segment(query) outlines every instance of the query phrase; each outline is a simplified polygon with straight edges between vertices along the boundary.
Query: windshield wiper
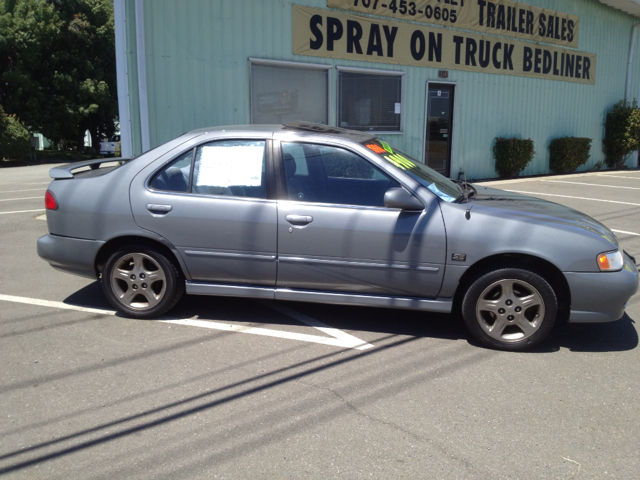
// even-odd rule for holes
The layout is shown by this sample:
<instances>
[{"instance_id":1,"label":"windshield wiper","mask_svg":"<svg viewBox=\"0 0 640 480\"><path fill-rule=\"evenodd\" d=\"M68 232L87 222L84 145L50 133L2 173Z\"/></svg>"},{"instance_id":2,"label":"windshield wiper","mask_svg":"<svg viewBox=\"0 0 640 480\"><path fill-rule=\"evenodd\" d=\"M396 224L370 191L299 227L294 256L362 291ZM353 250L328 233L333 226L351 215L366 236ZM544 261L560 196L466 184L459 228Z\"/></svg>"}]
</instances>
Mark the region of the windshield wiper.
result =
<instances>
[{"instance_id":1,"label":"windshield wiper","mask_svg":"<svg viewBox=\"0 0 640 480\"><path fill-rule=\"evenodd\" d=\"M456 200L456 202L460 202L471 197L477 193L477 190L471 185L461 180L452 180L460 190L461 194Z\"/></svg>"},{"instance_id":2,"label":"windshield wiper","mask_svg":"<svg viewBox=\"0 0 640 480\"><path fill-rule=\"evenodd\" d=\"M466 185L468 192L468 197L470 197L477 194L477 190L471 185L470 184L466 184Z\"/></svg>"}]
</instances>

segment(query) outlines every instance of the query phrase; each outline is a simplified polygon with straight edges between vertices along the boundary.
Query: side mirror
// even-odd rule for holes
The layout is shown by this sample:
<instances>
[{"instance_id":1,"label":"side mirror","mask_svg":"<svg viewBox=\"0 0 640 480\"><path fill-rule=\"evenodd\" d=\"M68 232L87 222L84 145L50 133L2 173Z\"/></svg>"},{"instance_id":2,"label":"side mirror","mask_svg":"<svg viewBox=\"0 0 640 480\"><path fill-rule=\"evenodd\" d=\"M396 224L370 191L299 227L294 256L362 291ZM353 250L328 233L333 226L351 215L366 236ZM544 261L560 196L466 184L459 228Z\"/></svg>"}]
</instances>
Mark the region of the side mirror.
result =
<instances>
[{"instance_id":1,"label":"side mirror","mask_svg":"<svg viewBox=\"0 0 640 480\"><path fill-rule=\"evenodd\" d=\"M421 211L425 208L422 202L413 195L402 188L391 188L385 192L384 199L384 205L388 208L396 208L409 211Z\"/></svg>"}]
</instances>

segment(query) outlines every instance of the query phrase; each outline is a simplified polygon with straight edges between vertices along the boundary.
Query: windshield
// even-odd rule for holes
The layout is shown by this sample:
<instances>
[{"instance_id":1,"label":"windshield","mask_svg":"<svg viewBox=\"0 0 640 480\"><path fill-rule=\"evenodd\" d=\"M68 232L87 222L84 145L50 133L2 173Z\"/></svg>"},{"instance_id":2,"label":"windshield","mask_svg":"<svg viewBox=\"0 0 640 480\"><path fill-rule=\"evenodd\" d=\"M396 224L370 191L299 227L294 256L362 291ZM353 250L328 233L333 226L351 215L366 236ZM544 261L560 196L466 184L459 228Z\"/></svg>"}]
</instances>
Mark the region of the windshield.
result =
<instances>
[{"instance_id":1,"label":"windshield","mask_svg":"<svg viewBox=\"0 0 640 480\"><path fill-rule=\"evenodd\" d=\"M454 182L405 153L384 141L376 138L375 140L369 140L363 143L365 147L374 152L383 159L404 171L436 195L443 200L451 203L456 201L461 196L461 190Z\"/></svg>"}]
</instances>

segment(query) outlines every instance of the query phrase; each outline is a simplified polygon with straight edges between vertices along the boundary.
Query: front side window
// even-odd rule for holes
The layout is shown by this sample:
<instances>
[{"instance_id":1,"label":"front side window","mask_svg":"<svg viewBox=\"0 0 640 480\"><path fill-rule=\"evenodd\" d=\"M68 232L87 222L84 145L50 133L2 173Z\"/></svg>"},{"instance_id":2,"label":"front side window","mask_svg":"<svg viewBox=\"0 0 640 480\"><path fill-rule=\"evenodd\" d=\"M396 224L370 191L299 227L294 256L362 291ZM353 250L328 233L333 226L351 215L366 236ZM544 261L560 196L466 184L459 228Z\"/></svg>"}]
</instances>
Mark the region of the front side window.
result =
<instances>
[{"instance_id":1,"label":"front side window","mask_svg":"<svg viewBox=\"0 0 640 480\"><path fill-rule=\"evenodd\" d=\"M339 71L339 126L346 128L363 131L392 132L401 131L401 93L402 75L385 75L370 73Z\"/></svg>"},{"instance_id":2,"label":"front side window","mask_svg":"<svg viewBox=\"0 0 640 480\"><path fill-rule=\"evenodd\" d=\"M456 201L461 196L461 189L451 180L386 142L380 139L365 141L363 145L386 161L404 171L436 195L443 200L451 203Z\"/></svg>"},{"instance_id":3,"label":"front side window","mask_svg":"<svg viewBox=\"0 0 640 480\"><path fill-rule=\"evenodd\" d=\"M340 148L314 144L282 142L282 149L288 195L288 199L300 201L348 205L384 207L384 193L390 188L399 187L399 184L365 159L354 153ZM298 172L302 165L304 171Z\"/></svg>"}]
</instances>

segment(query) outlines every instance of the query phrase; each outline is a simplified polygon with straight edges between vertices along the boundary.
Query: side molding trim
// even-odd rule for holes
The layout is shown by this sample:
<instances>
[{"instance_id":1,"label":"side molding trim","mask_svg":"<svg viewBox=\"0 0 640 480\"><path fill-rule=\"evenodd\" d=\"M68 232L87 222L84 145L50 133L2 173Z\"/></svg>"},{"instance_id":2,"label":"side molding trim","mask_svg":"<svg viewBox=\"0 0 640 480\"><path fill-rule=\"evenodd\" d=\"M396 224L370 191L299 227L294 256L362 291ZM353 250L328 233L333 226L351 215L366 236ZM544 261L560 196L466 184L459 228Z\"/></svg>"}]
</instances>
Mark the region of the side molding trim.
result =
<instances>
[{"instance_id":1,"label":"side molding trim","mask_svg":"<svg viewBox=\"0 0 640 480\"><path fill-rule=\"evenodd\" d=\"M442 313L451 313L453 306L453 299L449 298L439 299L431 299L423 298L349 294L321 291L295 290L291 289L235 285L228 285L186 281L186 293L196 295L227 296L310 302L346 305L419 310Z\"/></svg>"}]
</instances>

